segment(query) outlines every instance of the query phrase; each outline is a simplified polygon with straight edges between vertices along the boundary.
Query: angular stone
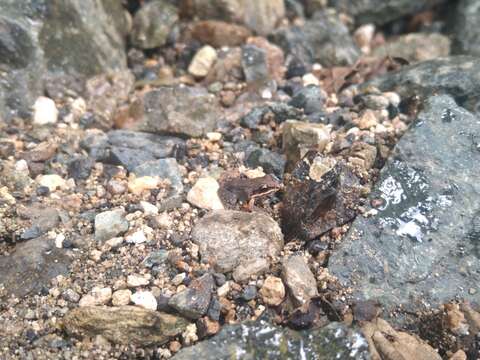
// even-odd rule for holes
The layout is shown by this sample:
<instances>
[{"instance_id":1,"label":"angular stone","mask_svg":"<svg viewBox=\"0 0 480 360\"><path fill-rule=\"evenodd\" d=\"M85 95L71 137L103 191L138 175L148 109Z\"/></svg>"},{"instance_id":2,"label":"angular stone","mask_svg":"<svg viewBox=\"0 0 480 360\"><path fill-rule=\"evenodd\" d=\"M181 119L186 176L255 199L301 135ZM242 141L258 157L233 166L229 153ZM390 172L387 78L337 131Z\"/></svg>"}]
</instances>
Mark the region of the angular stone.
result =
<instances>
[{"instance_id":1,"label":"angular stone","mask_svg":"<svg viewBox=\"0 0 480 360\"><path fill-rule=\"evenodd\" d=\"M282 264L282 277L293 298L295 303L299 306L304 304L314 297L318 295L316 280L309 268L303 256L301 255L294 255L286 259Z\"/></svg>"},{"instance_id":2,"label":"angular stone","mask_svg":"<svg viewBox=\"0 0 480 360\"><path fill-rule=\"evenodd\" d=\"M480 271L479 226L480 201L476 195L480 190L480 185L476 180L480 174L477 164L479 155L477 142L480 132L478 119L459 106L449 96L438 96L428 99L416 122L398 143L390 160L381 172L380 177L369 198L377 206L372 217L359 217L353 224L348 235L329 260L329 271L344 284L352 288L354 297L358 299L372 299L380 301L388 311L398 306L414 311L426 307L435 307L456 298L464 298L474 302L480 300L480 292L469 292L470 288L477 289Z\"/></svg>"},{"instance_id":3,"label":"angular stone","mask_svg":"<svg viewBox=\"0 0 480 360\"><path fill-rule=\"evenodd\" d=\"M99 335L116 344L142 346L159 345L166 343L169 339L178 335L184 331L188 323L185 319L171 315L134 306L122 306L120 307L83 307L72 310L66 314L62 321L62 326L65 331L72 336L93 337Z\"/></svg>"},{"instance_id":4,"label":"angular stone","mask_svg":"<svg viewBox=\"0 0 480 360\"><path fill-rule=\"evenodd\" d=\"M133 25L132 32L130 37L133 45L143 49L151 49L165 45L169 34L173 26L178 20L177 8L163 0L156 0L144 4L135 14L133 21Z\"/></svg>"},{"instance_id":5,"label":"angular stone","mask_svg":"<svg viewBox=\"0 0 480 360\"><path fill-rule=\"evenodd\" d=\"M264 303L271 306L276 306L280 305L283 301L285 297L286 293L284 285L281 279L277 277L271 276L267 276L259 292L261 296Z\"/></svg>"},{"instance_id":6,"label":"angular stone","mask_svg":"<svg viewBox=\"0 0 480 360\"><path fill-rule=\"evenodd\" d=\"M360 331L350 329L341 323L331 323L325 327L308 331L302 331L298 332L285 327L276 326L263 319L256 321L233 325L225 325L219 333L211 339L200 342L194 346L183 349L171 359L174 360L189 360L195 358L210 360L232 360L232 354L242 354L241 359L314 359L321 360L353 358L357 360L363 360L370 359L367 342Z\"/></svg>"},{"instance_id":7,"label":"angular stone","mask_svg":"<svg viewBox=\"0 0 480 360\"><path fill-rule=\"evenodd\" d=\"M0 257L0 297L14 295L18 297L23 297L29 294L40 292L44 287L48 287L51 279L59 275L67 275L70 261L64 250L56 248L54 242L44 237L41 237L18 244L12 254Z\"/></svg>"},{"instance_id":8,"label":"angular stone","mask_svg":"<svg viewBox=\"0 0 480 360\"><path fill-rule=\"evenodd\" d=\"M252 168L262 167L266 174L273 174L279 178L282 178L285 169L286 161L285 157L280 154L264 148L259 148L261 149L254 150L249 154L245 161L246 165Z\"/></svg>"},{"instance_id":9,"label":"angular stone","mask_svg":"<svg viewBox=\"0 0 480 360\"><path fill-rule=\"evenodd\" d=\"M325 99L325 97L321 90L318 86L310 85L303 88L296 92L288 104L290 105L303 110L306 115L307 115L323 111L323 107Z\"/></svg>"},{"instance_id":10,"label":"angular stone","mask_svg":"<svg viewBox=\"0 0 480 360\"><path fill-rule=\"evenodd\" d=\"M326 67L351 65L357 60L360 55L360 51L353 41L348 29L334 12L323 11L316 13L312 19L305 22L304 26L293 26L279 29L272 34L271 41L280 46L286 54L307 68L313 63L318 62Z\"/></svg>"},{"instance_id":11,"label":"angular stone","mask_svg":"<svg viewBox=\"0 0 480 360\"><path fill-rule=\"evenodd\" d=\"M432 95L439 94L447 94L453 97L462 106L469 110L477 112L480 108L479 104L480 96L480 60L472 56L461 56L459 55L422 62L411 66L404 67L400 70L375 78L361 86L360 89L370 86L374 86L385 92L392 90L396 92L406 99L416 95L424 99Z\"/></svg>"},{"instance_id":12,"label":"angular stone","mask_svg":"<svg viewBox=\"0 0 480 360\"><path fill-rule=\"evenodd\" d=\"M267 57L266 51L257 47L253 45L246 45L242 47L242 66L245 78L248 83L259 83L267 81L268 77Z\"/></svg>"},{"instance_id":13,"label":"angular stone","mask_svg":"<svg viewBox=\"0 0 480 360\"><path fill-rule=\"evenodd\" d=\"M406 15L419 13L421 11L445 1L446 0L419 0L415 1L405 0L357 0L353 2L349 0L333 0L330 4L340 11L344 12L354 17L357 23L363 24L370 23L381 25Z\"/></svg>"},{"instance_id":14,"label":"angular stone","mask_svg":"<svg viewBox=\"0 0 480 360\"><path fill-rule=\"evenodd\" d=\"M236 282L243 282L248 280L251 276L255 275L259 275L265 272L269 269L269 262L265 259L259 258L242 264L238 266L234 271L232 275Z\"/></svg>"},{"instance_id":15,"label":"angular stone","mask_svg":"<svg viewBox=\"0 0 480 360\"><path fill-rule=\"evenodd\" d=\"M197 319L206 314L210 303L211 297L215 285L212 274L206 274L201 277L193 281L186 290L176 294L170 298L168 305L177 310L182 315L191 319Z\"/></svg>"},{"instance_id":16,"label":"angular stone","mask_svg":"<svg viewBox=\"0 0 480 360\"><path fill-rule=\"evenodd\" d=\"M202 209L211 210L220 210L225 209L217 193L220 187L216 179L209 177L198 179L196 183L188 193L187 196L187 201L193 205L198 207Z\"/></svg>"},{"instance_id":17,"label":"angular stone","mask_svg":"<svg viewBox=\"0 0 480 360\"><path fill-rule=\"evenodd\" d=\"M134 126L139 130L162 134L173 134L190 137L199 137L215 130L217 120L219 116L219 108L213 95L207 93L205 89L201 88L193 88L181 86L175 87L163 87L146 93L144 97L144 119Z\"/></svg>"},{"instance_id":18,"label":"angular stone","mask_svg":"<svg viewBox=\"0 0 480 360\"><path fill-rule=\"evenodd\" d=\"M124 218L125 214L124 210L120 209L114 209L116 210L107 211L100 213L95 216L95 239L98 241L105 241L122 234L128 230L129 226L129 222Z\"/></svg>"},{"instance_id":19,"label":"angular stone","mask_svg":"<svg viewBox=\"0 0 480 360\"><path fill-rule=\"evenodd\" d=\"M218 210L204 216L195 226L192 232L192 241L199 245L202 259L211 263L220 272L227 272L232 271L238 266L255 259L262 258L268 259L277 256L283 248L283 236L277 223L269 217L260 213L251 213L229 210Z\"/></svg>"}]
</instances>

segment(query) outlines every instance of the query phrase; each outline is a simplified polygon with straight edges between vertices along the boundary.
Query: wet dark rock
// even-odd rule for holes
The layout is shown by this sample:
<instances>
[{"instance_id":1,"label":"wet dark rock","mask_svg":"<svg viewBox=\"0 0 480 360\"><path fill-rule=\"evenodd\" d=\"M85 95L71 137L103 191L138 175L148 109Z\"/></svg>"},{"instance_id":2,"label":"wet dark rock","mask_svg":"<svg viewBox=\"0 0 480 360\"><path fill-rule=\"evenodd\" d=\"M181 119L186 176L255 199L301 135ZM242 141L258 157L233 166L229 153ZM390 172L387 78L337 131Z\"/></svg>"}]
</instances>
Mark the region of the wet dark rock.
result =
<instances>
[{"instance_id":1,"label":"wet dark rock","mask_svg":"<svg viewBox=\"0 0 480 360\"><path fill-rule=\"evenodd\" d=\"M177 8L166 1L162 0L157 0L145 4L136 12L133 21L133 26L130 38L133 45L143 49L149 49L159 47L164 45L173 26L178 19Z\"/></svg>"},{"instance_id":2,"label":"wet dark rock","mask_svg":"<svg viewBox=\"0 0 480 360\"><path fill-rule=\"evenodd\" d=\"M17 245L14 252L7 256L0 257L0 283L4 289L2 294L7 296L14 295L18 297L23 297L29 294L40 292L43 287L48 287L51 279L59 275L67 275L70 261L64 250L59 249L55 247L54 241L44 237L40 237Z\"/></svg>"},{"instance_id":3,"label":"wet dark rock","mask_svg":"<svg viewBox=\"0 0 480 360\"><path fill-rule=\"evenodd\" d=\"M248 322L241 324L223 326L219 334L208 340L203 341L194 346L183 349L171 359L177 360L190 359L197 357L207 360L228 360L232 358L232 354L242 354L242 358L251 359L298 359L302 358L322 360L347 358L351 357L360 360L369 358L368 346L366 341L360 332L350 329L339 323L332 323L323 328L299 332L286 328L275 326L262 319L255 322Z\"/></svg>"},{"instance_id":4,"label":"wet dark rock","mask_svg":"<svg viewBox=\"0 0 480 360\"><path fill-rule=\"evenodd\" d=\"M213 320L217 322L220 318L221 309L221 305L219 301L216 297L212 297L207 313L208 317Z\"/></svg>"},{"instance_id":5,"label":"wet dark rock","mask_svg":"<svg viewBox=\"0 0 480 360\"><path fill-rule=\"evenodd\" d=\"M286 28L281 28L272 34L271 40L282 48L287 55L301 67L309 68L311 64L318 62L327 67L333 66L352 65L361 54L350 35L348 28L344 25L336 14L330 11L324 11L316 13L312 19L306 21L303 27L297 26L293 26Z\"/></svg>"},{"instance_id":6,"label":"wet dark rock","mask_svg":"<svg viewBox=\"0 0 480 360\"><path fill-rule=\"evenodd\" d=\"M340 164L336 165L316 180L310 177L310 170L315 158L315 154L311 152L300 162L293 173L293 177L287 185L285 192L284 203L282 214L284 232L287 238L295 237L304 241L312 240L335 227L340 226L354 219L362 190L359 180L347 166Z\"/></svg>"},{"instance_id":7,"label":"wet dark rock","mask_svg":"<svg viewBox=\"0 0 480 360\"><path fill-rule=\"evenodd\" d=\"M253 109L251 111L241 118L240 123L243 126L252 129L256 129L261 123L263 119L263 116L268 112L268 108L263 106L259 107L256 107Z\"/></svg>"},{"instance_id":8,"label":"wet dark rock","mask_svg":"<svg viewBox=\"0 0 480 360\"><path fill-rule=\"evenodd\" d=\"M213 278L211 274L206 274L192 281L188 288L185 290L172 296L168 304L173 308L178 311L181 315L191 319L197 319L206 314L209 307L210 302L213 290L214 290L215 286Z\"/></svg>"},{"instance_id":9,"label":"wet dark rock","mask_svg":"<svg viewBox=\"0 0 480 360\"><path fill-rule=\"evenodd\" d=\"M395 91L401 95L405 99L417 95L424 99L432 95L439 94L447 94L452 96L462 106L470 110L475 112L479 110L480 90L480 62L477 57L467 56L452 56L444 58L422 62L415 65L405 67L398 71L375 78L359 88L374 85L382 91Z\"/></svg>"},{"instance_id":10,"label":"wet dark rock","mask_svg":"<svg viewBox=\"0 0 480 360\"><path fill-rule=\"evenodd\" d=\"M253 45L246 45L242 47L242 65L245 78L248 83L258 83L263 82L268 80L268 71L266 55L266 51Z\"/></svg>"},{"instance_id":11,"label":"wet dark rock","mask_svg":"<svg viewBox=\"0 0 480 360\"><path fill-rule=\"evenodd\" d=\"M6 119L16 115L28 117L31 106L37 96L42 95L44 84L43 78L65 74L73 75L77 74L90 76L99 73L126 67L126 58L124 48L125 17L121 3L107 0L89 3L78 0L70 0L59 2L24 0L20 1L3 1L1 7L0 26L2 30L0 37L0 67L2 71L0 78L0 115Z\"/></svg>"},{"instance_id":12,"label":"wet dark rock","mask_svg":"<svg viewBox=\"0 0 480 360\"><path fill-rule=\"evenodd\" d=\"M62 327L70 336L91 337L101 335L109 341L116 344L141 346L158 345L165 344L169 339L178 335L184 331L188 323L185 319L172 315L146 309L136 306L106 307L88 306L86 307L80 307L72 310L62 319Z\"/></svg>"},{"instance_id":13,"label":"wet dark rock","mask_svg":"<svg viewBox=\"0 0 480 360\"><path fill-rule=\"evenodd\" d=\"M174 134L186 137L199 137L214 130L218 119L220 115L220 109L213 95L209 94L204 88L193 88L182 86L175 87L163 87L146 93L143 100L144 104L144 119L135 125L138 130L161 134Z\"/></svg>"},{"instance_id":14,"label":"wet dark rock","mask_svg":"<svg viewBox=\"0 0 480 360\"><path fill-rule=\"evenodd\" d=\"M300 109L303 109L305 114L308 115L322 111L325 100L324 95L319 87L313 85L309 85L296 92L288 104Z\"/></svg>"},{"instance_id":15,"label":"wet dark rock","mask_svg":"<svg viewBox=\"0 0 480 360\"><path fill-rule=\"evenodd\" d=\"M354 298L361 300L377 300L388 310L401 305L408 310L437 306L457 297L479 302L479 292L468 290L477 289L480 271L480 262L476 249L478 242L474 224L480 205L477 194L480 190L478 182L474 180L479 176L477 164L480 154L477 144L480 134L478 119L459 106L449 96L437 96L429 99L412 128L405 134L397 145L393 155L383 170L370 198L373 204L379 204L375 209L378 214L367 218L361 216L355 221L347 237L329 260L329 272L340 279L343 284L352 287Z\"/></svg>"},{"instance_id":16,"label":"wet dark rock","mask_svg":"<svg viewBox=\"0 0 480 360\"><path fill-rule=\"evenodd\" d=\"M406 15L411 14L415 14L419 12L442 2L445 0L420 0L416 1L404 0L361 0L353 2L348 0L332 0L330 4L339 10L348 14L354 17L357 23L361 24L372 23L381 25Z\"/></svg>"},{"instance_id":17,"label":"wet dark rock","mask_svg":"<svg viewBox=\"0 0 480 360\"><path fill-rule=\"evenodd\" d=\"M192 241L199 245L202 260L210 262L219 272L229 272L247 262L260 258L268 258L277 256L283 247L283 236L277 224L272 218L260 213L251 213L229 210L212 211L197 222L192 232Z\"/></svg>"},{"instance_id":18,"label":"wet dark rock","mask_svg":"<svg viewBox=\"0 0 480 360\"><path fill-rule=\"evenodd\" d=\"M291 313L287 320L287 325L291 328L296 330L300 330L315 327L322 327L330 322L327 317L322 310L320 305L317 300L313 300L296 309Z\"/></svg>"},{"instance_id":19,"label":"wet dark rock","mask_svg":"<svg viewBox=\"0 0 480 360\"><path fill-rule=\"evenodd\" d=\"M245 162L248 167L253 168L262 167L266 174L273 174L280 178L283 177L284 169L285 171L286 160L284 156L280 154L264 148L251 151Z\"/></svg>"},{"instance_id":20,"label":"wet dark rock","mask_svg":"<svg viewBox=\"0 0 480 360\"><path fill-rule=\"evenodd\" d=\"M72 160L68 165L68 170L69 176L77 180L83 180L87 179L90 175L92 169L96 162L90 157L81 156Z\"/></svg>"},{"instance_id":21,"label":"wet dark rock","mask_svg":"<svg viewBox=\"0 0 480 360\"><path fill-rule=\"evenodd\" d=\"M479 0L460 0L456 6L451 21L453 25L451 31L453 36L452 51L453 54L467 54L476 56L480 56L480 44L478 28L476 25L480 20L480 14L478 10L480 5Z\"/></svg>"}]
</instances>

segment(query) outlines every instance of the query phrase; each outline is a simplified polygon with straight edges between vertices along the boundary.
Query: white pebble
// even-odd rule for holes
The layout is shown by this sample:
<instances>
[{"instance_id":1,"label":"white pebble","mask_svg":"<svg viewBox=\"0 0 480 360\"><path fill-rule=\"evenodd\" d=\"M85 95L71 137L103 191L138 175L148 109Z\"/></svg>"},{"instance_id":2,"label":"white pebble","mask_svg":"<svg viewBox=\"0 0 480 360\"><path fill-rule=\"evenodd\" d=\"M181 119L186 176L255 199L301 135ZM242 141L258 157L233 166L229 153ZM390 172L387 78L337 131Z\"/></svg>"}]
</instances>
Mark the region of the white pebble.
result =
<instances>
[{"instance_id":1,"label":"white pebble","mask_svg":"<svg viewBox=\"0 0 480 360\"><path fill-rule=\"evenodd\" d=\"M57 122L58 118L58 110L53 100L49 98L41 96L37 98L33 107L34 112L33 117L33 123L39 125L53 124Z\"/></svg>"},{"instance_id":2,"label":"white pebble","mask_svg":"<svg viewBox=\"0 0 480 360\"><path fill-rule=\"evenodd\" d=\"M157 301L153 294L149 291L139 291L131 295L130 299L135 305L151 310L156 310L157 308Z\"/></svg>"}]
</instances>

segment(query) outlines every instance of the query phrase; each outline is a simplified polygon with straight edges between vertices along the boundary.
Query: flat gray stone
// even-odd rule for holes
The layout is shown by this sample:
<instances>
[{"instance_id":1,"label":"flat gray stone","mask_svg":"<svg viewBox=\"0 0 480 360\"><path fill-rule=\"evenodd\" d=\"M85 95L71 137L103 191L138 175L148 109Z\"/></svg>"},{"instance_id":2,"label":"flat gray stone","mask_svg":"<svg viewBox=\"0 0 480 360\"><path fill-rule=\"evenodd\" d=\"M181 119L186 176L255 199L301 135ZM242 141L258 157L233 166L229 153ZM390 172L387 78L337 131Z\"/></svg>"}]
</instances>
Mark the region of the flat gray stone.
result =
<instances>
[{"instance_id":1,"label":"flat gray stone","mask_svg":"<svg viewBox=\"0 0 480 360\"><path fill-rule=\"evenodd\" d=\"M113 209L115 210L107 211L103 212L96 215L95 220L95 239L98 241L105 241L122 234L128 230L129 226L129 222L125 218L125 212L121 209Z\"/></svg>"},{"instance_id":2,"label":"flat gray stone","mask_svg":"<svg viewBox=\"0 0 480 360\"><path fill-rule=\"evenodd\" d=\"M389 310L397 306L415 310L421 307L435 307L455 298L460 298L478 302L480 298L479 283L480 277L480 188L478 164L480 160L480 120L459 106L448 95L429 98L416 122L398 143L390 160L382 171L380 177L371 194L370 199L379 199L382 204L377 208L378 214L367 218L360 216L354 222L348 235L329 259L329 271L345 285L352 288L354 299L378 299Z\"/></svg>"}]
</instances>

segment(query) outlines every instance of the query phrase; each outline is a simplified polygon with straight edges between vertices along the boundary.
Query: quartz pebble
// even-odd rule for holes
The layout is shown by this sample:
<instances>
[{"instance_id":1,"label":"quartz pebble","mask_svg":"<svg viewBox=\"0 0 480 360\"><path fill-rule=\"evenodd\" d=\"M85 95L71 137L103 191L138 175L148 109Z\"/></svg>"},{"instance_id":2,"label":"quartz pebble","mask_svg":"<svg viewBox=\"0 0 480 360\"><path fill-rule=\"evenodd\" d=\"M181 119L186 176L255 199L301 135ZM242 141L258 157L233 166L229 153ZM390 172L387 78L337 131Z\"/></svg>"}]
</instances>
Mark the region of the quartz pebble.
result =
<instances>
[{"instance_id":1,"label":"quartz pebble","mask_svg":"<svg viewBox=\"0 0 480 360\"><path fill-rule=\"evenodd\" d=\"M53 100L49 98L41 96L37 98L33 107L34 112L33 115L33 123L37 125L42 125L53 124L57 122L58 118L58 110Z\"/></svg>"},{"instance_id":2,"label":"quartz pebble","mask_svg":"<svg viewBox=\"0 0 480 360\"><path fill-rule=\"evenodd\" d=\"M151 291L138 291L131 295L130 299L135 305L140 306L146 309L152 310L156 310L157 308L157 301Z\"/></svg>"}]
</instances>

